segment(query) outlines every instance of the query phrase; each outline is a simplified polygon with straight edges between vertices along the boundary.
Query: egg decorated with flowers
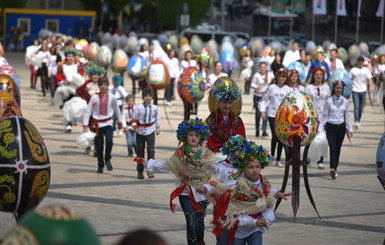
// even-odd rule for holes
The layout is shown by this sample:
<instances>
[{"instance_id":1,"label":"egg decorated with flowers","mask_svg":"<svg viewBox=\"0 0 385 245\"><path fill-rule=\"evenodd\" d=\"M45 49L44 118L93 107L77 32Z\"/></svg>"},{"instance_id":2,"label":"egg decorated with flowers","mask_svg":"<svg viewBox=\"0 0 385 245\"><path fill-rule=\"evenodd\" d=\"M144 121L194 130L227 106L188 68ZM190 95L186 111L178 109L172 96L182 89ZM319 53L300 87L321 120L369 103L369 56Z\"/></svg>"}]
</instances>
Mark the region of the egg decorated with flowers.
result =
<instances>
[{"instance_id":1,"label":"egg decorated with flowers","mask_svg":"<svg viewBox=\"0 0 385 245\"><path fill-rule=\"evenodd\" d=\"M294 91L287 94L283 100L278 108L275 119L275 131L279 139L282 143L287 145L291 147L293 146L293 140L295 136L299 136L301 140L301 146L304 146L310 144L316 136L318 127L318 116L316 110L312 101L308 94L304 92L300 91Z\"/></svg>"},{"instance_id":2,"label":"egg decorated with flowers","mask_svg":"<svg viewBox=\"0 0 385 245\"><path fill-rule=\"evenodd\" d=\"M86 54L87 55L85 55L88 60L92 61L96 61L96 57L99 49L99 44L95 42L92 42L88 47Z\"/></svg>"},{"instance_id":3,"label":"egg decorated with flowers","mask_svg":"<svg viewBox=\"0 0 385 245\"><path fill-rule=\"evenodd\" d=\"M154 60L149 66L147 72L147 82L148 86L156 90L165 88L169 84L170 80L169 70L168 69L164 62L160 60Z\"/></svg>"}]
</instances>

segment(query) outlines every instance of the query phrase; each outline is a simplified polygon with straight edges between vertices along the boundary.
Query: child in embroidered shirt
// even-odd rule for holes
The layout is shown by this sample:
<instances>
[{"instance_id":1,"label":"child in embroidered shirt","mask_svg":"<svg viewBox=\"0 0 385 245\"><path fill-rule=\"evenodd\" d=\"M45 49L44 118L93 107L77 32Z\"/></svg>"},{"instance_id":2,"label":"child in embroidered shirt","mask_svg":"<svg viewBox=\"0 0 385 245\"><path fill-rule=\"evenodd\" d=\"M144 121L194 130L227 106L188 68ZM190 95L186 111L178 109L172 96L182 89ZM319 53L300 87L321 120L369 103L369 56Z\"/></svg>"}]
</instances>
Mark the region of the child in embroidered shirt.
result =
<instances>
[{"instance_id":1,"label":"child in embroidered shirt","mask_svg":"<svg viewBox=\"0 0 385 245\"><path fill-rule=\"evenodd\" d=\"M169 159L158 162L151 159L145 164L148 172L157 172L161 173L172 172L179 179L178 188L171 193L170 198L170 208L174 213L174 206L171 201L178 196L182 208L185 215L187 234L187 244L201 245L204 244L204 220L205 212L208 202L205 197L196 191L196 187L209 182L212 172L212 164L217 162L218 160L211 151L201 145L210 133L208 125L202 119L196 118L181 122L178 127L177 134L177 139L183 143Z\"/></svg>"},{"instance_id":2,"label":"child in embroidered shirt","mask_svg":"<svg viewBox=\"0 0 385 245\"><path fill-rule=\"evenodd\" d=\"M270 227L275 218L273 207L273 202L274 198L280 197L285 199L294 193L283 193L274 188L271 188L269 181L261 174L261 169L270 164L271 158L267 150L251 141L246 140L240 136L230 137L229 141L221 148L222 153L229 156L229 160L237 170L235 186L232 182L232 178L227 178L220 180L233 184L230 188L219 197L215 208L213 224L215 225L213 231L217 236L217 244L221 244L225 245L230 244L262 244L262 233ZM211 192L220 186L220 184L210 180L210 186L205 185L203 186L205 192Z\"/></svg>"},{"instance_id":3,"label":"child in embroidered shirt","mask_svg":"<svg viewBox=\"0 0 385 245\"><path fill-rule=\"evenodd\" d=\"M152 104L153 94L153 90L150 88L146 88L142 90L142 95L144 102L136 106L134 110L133 117L133 121L132 125L136 132L136 153L138 158L144 158L144 153L145 147L147 144L147 159L154 159L155 152L154 148L155 144L155 134L158 135L160 134L160 119L157 105ZM144 172L144 167L142 163L139 163L137 166L138 175L137 176L138 179L144 179L143 170ZM147 174L149 178L154 178L154 174L148 172Z\"/></svg>"},{"instance_id":4,"label":"child in embroidered shirt","mask_svg":"<svg viewBox=\"0 0 385 245\"><path fill-rule=\"evenodd\" d=\"M133 114L135 106L135 96L132 94L128 94L125 99L128 106L123 109L122 122L124 131L126 135L126 138L128 150L128 157L133 157L134 149L136 154L136 134L135 130L132 126Z\"/></svg>"},{"instance_id":5,"label":"child in embroidered shirt","mask_svg":"<svg viewBox=\"0 0 385 245\"><path fill-rule=\"evenodd\" d=\"M102 77L98 79L98 84L100 89L100 93L93 95L90 100L84 116L83 123L83 133L88 132L89 128L93 128L96 132L95 141L95 146L97 154L98 164L98 168L97 173L103 173L104 164L106 165L108 171L112 171L113 168L110 160L113 143L112 135L113 133L113 128L112 126L113 122L112 118L113 114L116 114L118 123L118 128L121 129L122 125L121 115L115 98L112 94L108 93L108 89L109 81L107 77ZM92 115L92 121L89 127L89 120ZM104 152L104 144L105 146L105 155Z\"/></svg>"}]
</instances>

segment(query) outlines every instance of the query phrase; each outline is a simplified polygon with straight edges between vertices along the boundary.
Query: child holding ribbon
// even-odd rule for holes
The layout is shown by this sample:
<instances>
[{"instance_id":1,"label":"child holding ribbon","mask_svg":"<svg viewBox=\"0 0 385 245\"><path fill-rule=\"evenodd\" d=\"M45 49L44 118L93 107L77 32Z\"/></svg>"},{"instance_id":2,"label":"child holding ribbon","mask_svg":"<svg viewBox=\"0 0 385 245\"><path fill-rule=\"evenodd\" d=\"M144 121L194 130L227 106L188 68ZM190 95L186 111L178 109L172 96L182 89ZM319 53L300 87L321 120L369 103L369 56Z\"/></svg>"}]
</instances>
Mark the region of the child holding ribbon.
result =
<instances>
[{"instance_id":1,"label":"child holding ribbon","mask_svg":"<svg viewBox=\"0 0 385 245\"><path fill-rule=\"evenodd\" d=\"M178 126L177 135L178 140L184 143L169 159L157 162L151 158L147 163L143 162L146 167L148 172L166 173L171 171L180 181L177 188L170 194L170 208L173 213L175 205L171 201L178 197L186 219L187 239L188 244L200 245L204 244L204 220L205 212L208 202L205 197L196 191L196 187L208 183L211 177L213 169L212 164L219 161L212 152L205 147L201 145L211 133L207 124L202 119L196 118L181 122Z\"/></svg>"},{"instance_id":2,"label":"child holding ribbon","mask_svg":"<svg viewBox=\"0 0 385 245\"><path fill-rule=\"evenodd\" d=\"M288 193L283 193L274 188L272 188L267 178L261 175L261 169L270 164L271 158L267 151L262 147L237 135L230 138L228 142L222 146L221 151L224 155L228 155L227 161L237 170L230 172L228 171L217 173L218 179L213 178L210 182L210 185L203 185L203 193L208 194L217 193L213 224L215 225L213 233L217 235L217 244L221 244L225 245L230 244L262 244L262 235L264 231L270 227L275 218L273 207L273 203L274 199L279 197L284 198L293 194L292 192ZM223 184L226 184L229 188L224 192ZM220 192L218 189L222 190L222 195L218 196Z\"/></svg>"}]
</instances>

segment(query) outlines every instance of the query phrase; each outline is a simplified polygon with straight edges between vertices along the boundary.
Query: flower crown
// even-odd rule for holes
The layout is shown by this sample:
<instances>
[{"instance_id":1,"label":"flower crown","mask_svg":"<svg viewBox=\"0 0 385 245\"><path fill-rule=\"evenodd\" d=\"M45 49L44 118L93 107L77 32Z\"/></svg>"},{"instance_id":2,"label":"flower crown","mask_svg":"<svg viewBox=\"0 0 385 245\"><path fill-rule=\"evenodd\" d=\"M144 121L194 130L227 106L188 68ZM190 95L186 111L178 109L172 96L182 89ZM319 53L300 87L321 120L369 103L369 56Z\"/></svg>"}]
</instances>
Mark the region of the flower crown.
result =
<instances>
[{"instance_id":1,"label":"flower crown","mask_svg":"<svg viewBox=\"0 0 385 245\"><path fill-rule=\"evenodd\" d=\"M243 172L245 168L249 161L258 160L260 163L262 168L269 165L271 160L271 157L266 149L264 149L262 145L257 145L255 142L246 140L241 135L237 135L230 137L228 141L223 145L220 151L225 155L228 155L228 160L231 161L233 166L238 169L238 172Z\"/></svg>"},{"instance_id":2,"label":"flower crown","mask_svg":"<svg viewBox=\"0 0 385 245\"><path fill-rule=\"evenodd\" d=\"M279 68L281 69L276 70L275 75L278 76L282 74L286 74L285 75L287 74L287 70L284 68Z\"/></svg>"},{"instance_id":3,"label":"flower crown","mask_svg":"<svg viewBox=\"0 0 385 245\"><path fill-rule=\"evenodd\" d=\"M332 83L333 88L337 86L339 84L343 85L344 88L346 86L345 82L340 80L337 80Z\"/></svg>"},{"instance_id":4,"label":"flower crown","mask_svg":"<svg viewBox=\"0 0 385 245\"><path fill-rule=\"evenodd\" d=\"M104 68L98 65L93 61L89 61L85 66L85 70L87 75L91 76L92 75L97 74L101 76L105 74L106 72Z\"/></svg>"},{"instance_id":5,"label":"flower crown","mask_svg":"<svg viewBox=\"0 0 385 245\"><path fill-rule=\"evenodd\" d=\"M295 74L299 74L298 70L294 69L288 71L288 76Z\"/></svg>"},{"instance_id":6,"label":"flower crown","mask_svg":"<svg viewBox=\"0 0 385 245\"><path fill-rule=\"evenodd\" d=\"M207 137L211 135L211 133L209 129L209 127L206 122L199 118L194 118L196 119L185 120L181 122L178 126L177 133L177 139L182 142L186 143L187 140L187 136L189 132L193 131L197 132L200 136L200 143L201 143L207 139Z\"/></svg>"},{"instance_id":7,"label":"flower crown","mask_svg":"<svg viewBox=\"0 0 385 245\"><path fill-rule=\"evenodd\" d=\"M232 101L236 100L240 98L242 92L238 86L234 83L231 83L228 85L224 83L221 83L221 84L213 86L212 89L213 94L215 95L218 100Z\"/></svg>"},{"instance_id":8,"label":"flower crown","mask_svg":"<svg viewBox=\"0 0 385 245\"><path fill-rule=\"evenodd\" d=\"M64 55L66 56L70 54L74 55L74 56L78 53L77 49L72 48L68 48L64 50Z\"/></svg>"}]
</instances>

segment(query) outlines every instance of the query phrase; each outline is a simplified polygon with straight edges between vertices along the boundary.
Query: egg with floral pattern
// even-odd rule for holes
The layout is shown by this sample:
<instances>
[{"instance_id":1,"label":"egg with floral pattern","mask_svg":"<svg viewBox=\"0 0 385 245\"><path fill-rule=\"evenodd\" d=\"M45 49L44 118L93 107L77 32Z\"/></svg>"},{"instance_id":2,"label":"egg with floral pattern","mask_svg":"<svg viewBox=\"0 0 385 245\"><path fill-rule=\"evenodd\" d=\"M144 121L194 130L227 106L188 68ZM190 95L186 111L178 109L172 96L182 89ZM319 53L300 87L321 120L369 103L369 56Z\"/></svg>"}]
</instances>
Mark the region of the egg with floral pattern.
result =
<instances>
[{"instance_id":1,"label":"egg with floral pattern","mask_svg":"<svg viewBox=\"0 0 385 245\"><path fill-rule=\"evenodd\" d=\"M300 91L294 91L287 94L283 100L278 108L275 119L275 131L279 139L282 143L291 147L293 146L293 140L295 136L299 136L301 140L301 146L307 145L311 143L316 136L318 127L318 116L315 107L308 94L304 92Z\"/></svg>"}]
</instances>

